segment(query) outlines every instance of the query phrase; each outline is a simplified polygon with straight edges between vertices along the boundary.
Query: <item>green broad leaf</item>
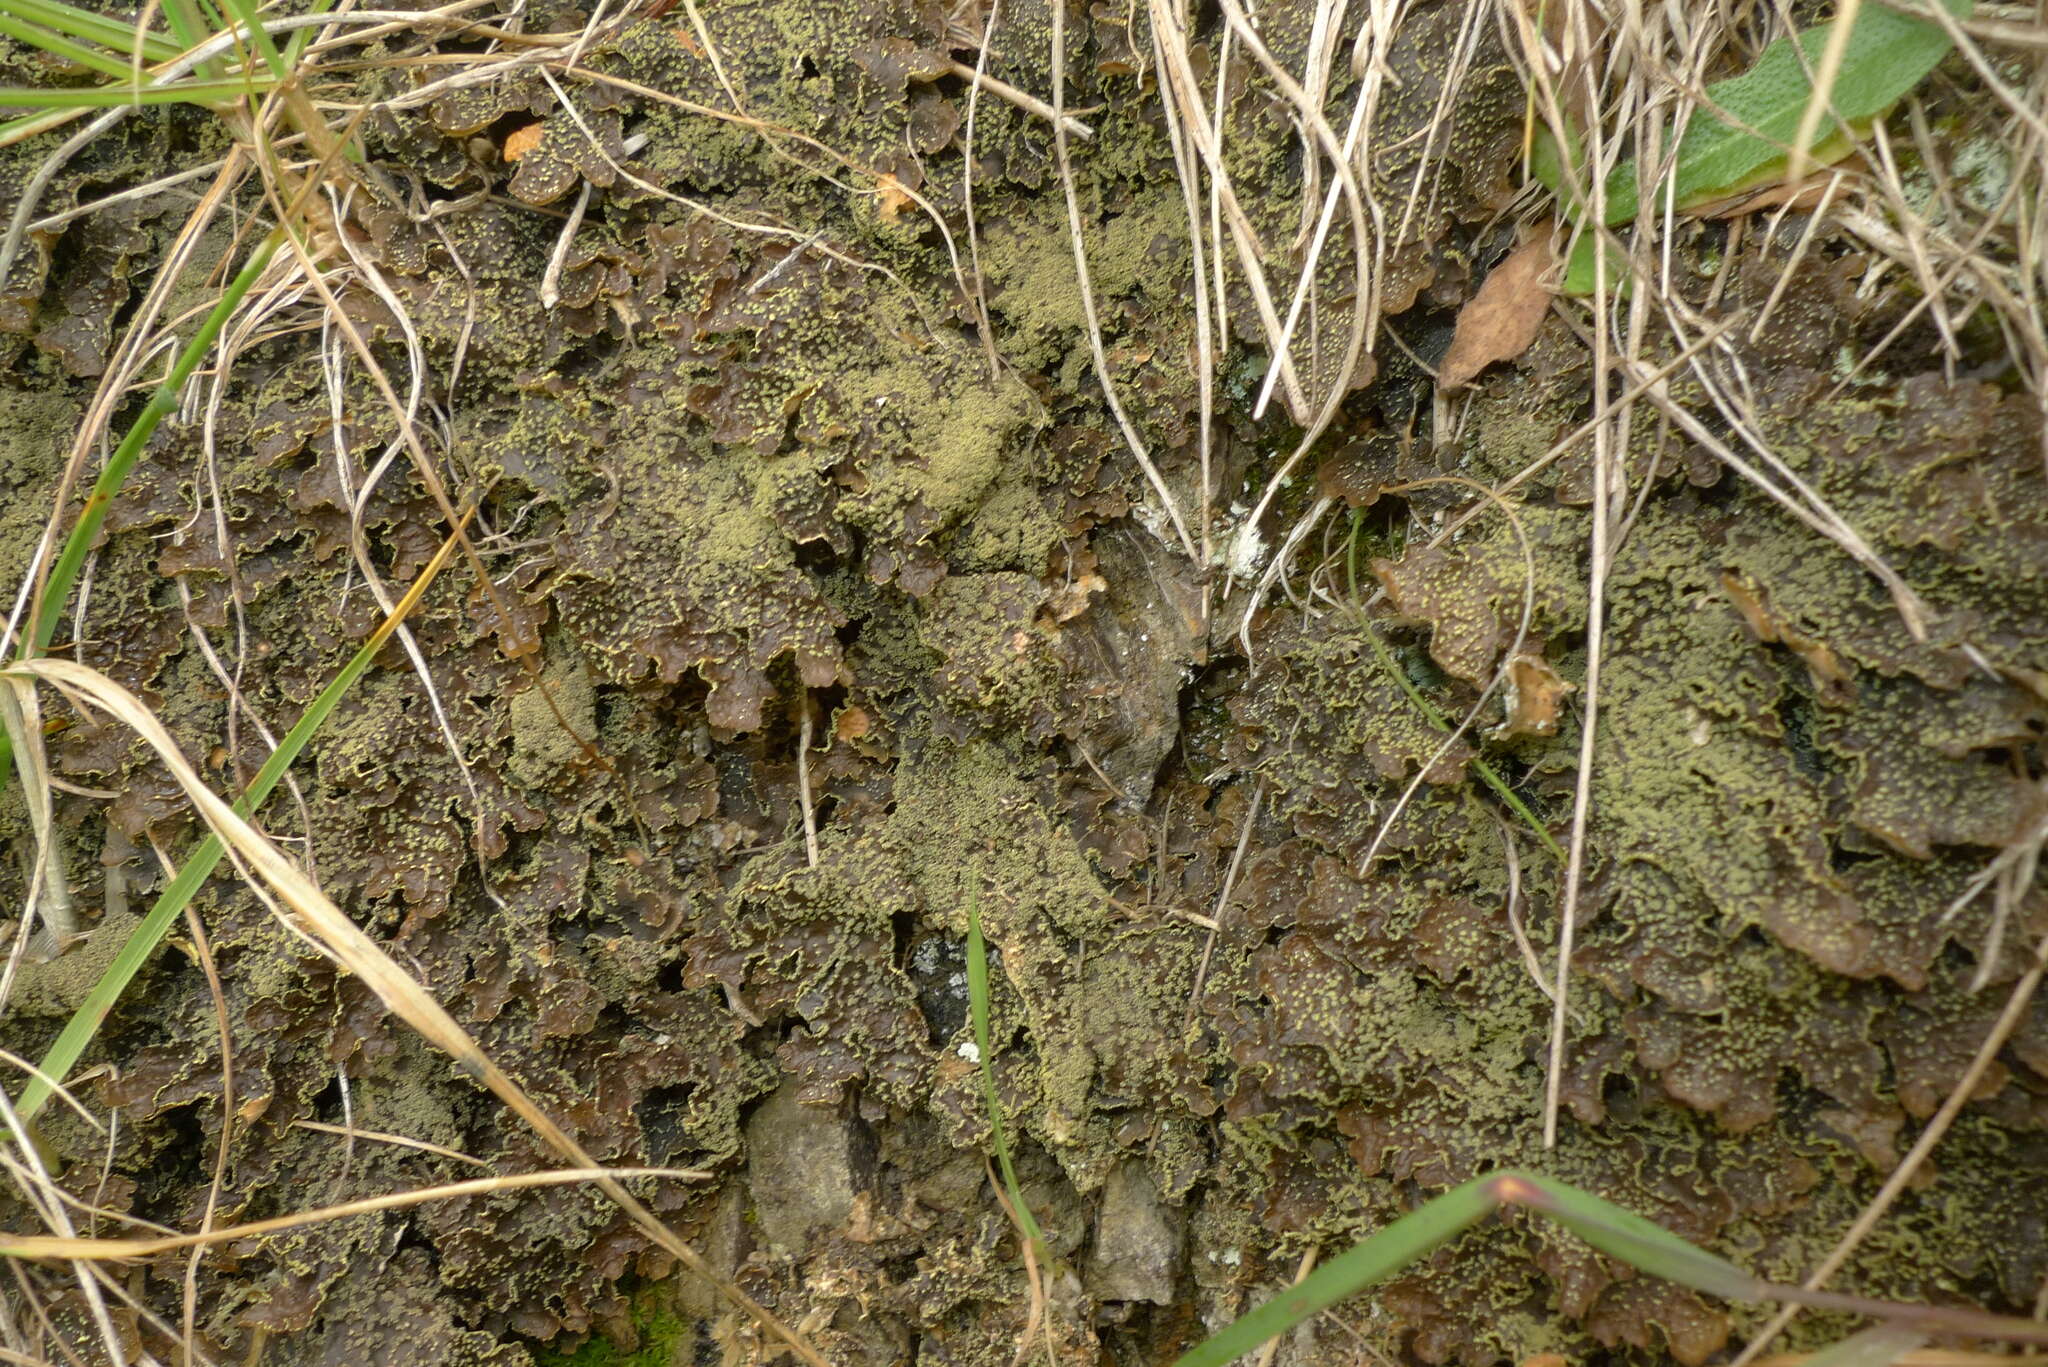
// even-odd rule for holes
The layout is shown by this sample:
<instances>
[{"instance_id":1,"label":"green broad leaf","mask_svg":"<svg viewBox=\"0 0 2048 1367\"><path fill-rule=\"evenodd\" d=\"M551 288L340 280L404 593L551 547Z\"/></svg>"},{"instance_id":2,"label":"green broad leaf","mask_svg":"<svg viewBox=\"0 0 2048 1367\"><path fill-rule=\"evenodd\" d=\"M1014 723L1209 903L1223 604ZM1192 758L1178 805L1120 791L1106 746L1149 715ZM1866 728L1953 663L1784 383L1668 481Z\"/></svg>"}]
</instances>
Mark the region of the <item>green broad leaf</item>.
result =
<instances>
[{"instance_id":1,"label":"green broad leaf","mask_svg":"<svg viewBox=\"0 0 2048 1367\"><path fill-rule=\"evenodd\" d=\"M1814 91L1809 73L1819 62L1833 26L1828 23L1802 33L1796 42L1783 38L1771 44L1747 73L1709 87L1706 107L1694 113L1679 144L1673 179L1676 202L1681 208L1747 188L1781 173ZM1948 32L1936 22L1895 11L1876 0L1867 0L1858 13L1829 102L1834 114L1854 127L1875 120L1924 79L1952 48ZM1637 212L1636 170L1632 162L1618 169L1609 196L1607 223L1629 221ZM1824 120L1808 153L1817 161L1838 160L1854 147L1850 133ZM1972 10L1971 0L1945 0L1950 12L1965 18Z\"/></svg>"},{"instance_id":2,"label":"green broad leaf","mask_svg":"<svg viewBox=\"0 0 2048 1367\"><path fill-rule=\"evenodd\" d=\"M1596 289L1596 255L1603 241L1598 234L1589 228L1584 230L1574 239L1561 285L1563 292L1573 295L1591 295ZM1610 290L1616 297L1627 297L1632 283L1627 255L1611 248L1608 252L1607 284Z\"/></svg>"},{"instance_id":3,"label":"green broad leaf","mask_svg":"<svg viewBox=\"0 0 2048 1367\"><path fill-rule=\"evenodd\" d=\"M1757 184L1782 171L1814 91L1809 72L1818 64L1833 27L1831 22L1771 43L1747 72L1707 87L1702 107L1693 112L1679 143L1671 178L1676 205L1683 209ZM1834 114L1854 128L1880 116L1922 80L1952 48L1950 36L1939 23L1893 10L1879 0L1865 0L1859 11L1829 100ZM1639 212L1638 168L1633 159L1616 167L1607 180L1603 221L1611 226L1632 221ZM1854 144L1842 127L1824 120L1807 155L1817 161L1840 159ZM1539 179L1560 195L1568 193L1554 143L1534 160ZM1960 19L1971 14L1974 0L1942 0L1949 12Z\"/></svg>"},{"instance_id":4,"label":"green broad leaf","mask_svg":"<svg viewBox=\"0 0 2048 1367\"><path fill-rule=\"evenodd\" d=\"M1686 209L1766 183L1783 173L1815 89L1810 74L1819 63L1833 29L1832 21L1771 43L1747 72L1708 86L1702 106L1690 115L1666 174L1645 191L1635 159L1619 164L1606 179L1600 217L1607 227L1630 223L1641 213L1646 192L1653 206L1669 195L1677 208ZM1829 99L1831 116L1822 119L1803 155L1818 165L1840 160L1855 148L1857 135L1924 79L1953 47L1948 31L1938 22L1892 9L1882 0L1865 0L1856 16ZM1575 216L1584 216L1566 167L1583 163L1581 140L1573 129L1563 150L1546 130L1539 130L1531 155L1531 174L1569 204ZM1589 235L1583 233L1568 265L1563 288L1572 295L1592 292L1594 257ZM1940 0L1950 14L1962 19L1972 12L1974 0ZM1609 275L1618 284L1624 272Z\"/></svg>"}]
</instances>

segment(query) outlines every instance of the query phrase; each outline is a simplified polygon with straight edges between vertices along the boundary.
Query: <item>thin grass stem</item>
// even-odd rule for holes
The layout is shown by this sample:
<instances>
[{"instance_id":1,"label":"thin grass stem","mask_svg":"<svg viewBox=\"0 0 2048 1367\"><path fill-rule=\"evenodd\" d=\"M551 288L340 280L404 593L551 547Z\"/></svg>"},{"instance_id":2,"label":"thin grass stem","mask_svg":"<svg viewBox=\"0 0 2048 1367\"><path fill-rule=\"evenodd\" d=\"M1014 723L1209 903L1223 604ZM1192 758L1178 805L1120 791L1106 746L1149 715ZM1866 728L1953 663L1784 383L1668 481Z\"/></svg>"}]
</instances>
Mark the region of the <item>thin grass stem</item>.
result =
<instances>
[{"instance_id":1,"label":"thin grass stem","mask_svg":"<svg viewBox=\"0 0 2048 1367\"><path fill-rule=\"evenodd\" d=\"M1367 642L1384 671L1402 690L1414 705L1437 729L1448 732L1453 726L1447 716L1423 695L1399 664L1361 608L1355 613ZM1480 756L1473 755L1470 766L1561 864L1566 853L1529 807L1498 772ZM1354 514L1352 532L1346 555L1350 598L1355 605L1358 600L1357 563L1361 524Z\"/></svg>"}]
</instances>

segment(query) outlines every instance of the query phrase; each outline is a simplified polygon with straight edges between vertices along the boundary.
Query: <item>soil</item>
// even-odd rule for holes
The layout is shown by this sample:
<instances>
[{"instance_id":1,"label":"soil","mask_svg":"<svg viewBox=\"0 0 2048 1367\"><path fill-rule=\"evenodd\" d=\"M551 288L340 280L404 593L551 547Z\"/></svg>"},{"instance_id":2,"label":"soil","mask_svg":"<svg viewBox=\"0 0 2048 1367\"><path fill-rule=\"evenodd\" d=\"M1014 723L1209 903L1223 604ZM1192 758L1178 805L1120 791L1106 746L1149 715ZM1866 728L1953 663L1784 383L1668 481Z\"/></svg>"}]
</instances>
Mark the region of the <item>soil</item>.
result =
<instances>
[{"instance_id":1,"label":"soil","mask_svg":"<svg viewBox=\"0 0 2048 1367\"><path fill-rule=\"evenodd\" d=\"M1066 101L1095 132L1069 145L1106 360L1122 405L1192 527L1207 502L1215 564L1191 561L1110 414L1091 356L1049 123L996 96L974 101L972 246L963 191L971 49L936 1L736 0L701 10L718 66L682 8L592 45L565 107L534 68L363 122L359 136L396 200L360 190L344 221L370 262L340 292L453 491L487 490L474 534L492 589L457 562L313 744L262 822L601 1161L703 1173L630 1184L726 1275L841 1364L1009 1364L1033 1311L1017 1237L997 1198L963 969L970 901L994 950L993 1066L1024 1192L1049 1240L1039 1357L1161 1364L1296 1275L1439 1191L1502 1165L1553 1173L1782 1282L1825 1256L1965 1071L2048 924L2036 887L1994 938L1990 898L1942 915L1991 855L2037 823L2048 688L2048 530L2040 414L1985 316L1945 336L1833 229L1779 282L1805 217L1681 226L1673 290L1725 315L1774 303L1770 330L1729 334L1757 434L1928 602L1923 640L1873 575L1646 407L1622 450L1633 502L1610 581L1557 1146L1541 1140L1552 1006L1515 936L1553 972L1588 672L1591 451L1582 442L1488 502L1592 413L1593 350L1564 309L1450 410L1429 386L1459 307L1515 244L1523 92L1488 25L1448 127L1423 137L1468 12L1454 0L1409 15L1371 181L1392 204L1424 167L1436 192L1385 249L1385 331L1334 425L1258 523L1243 521L1300 433L1282 403L1252 418L1266 356L1248 291L1232 276L1205 496L1192 254L1141 10L1105 4L1069 16ZM278 301L225 380L161 431L115 505L65 650L141 694L218 787L235 790L381 618L364 567L398 592L447 534L376 386L308 299ZM177 934L101 1030L78 1089L112 1133L52 1105L41 1128L73 1191L99 1209L191 1230L477 1175L473 1166L335 1125L451 1148L505 1174L555 1165L543 1144L222 871L198 900L233 1031L228 1058L197 945ZM590 1189L559 1186L434 1203L233 1243L197 1261L195 1339L216 1362L503 1367L772 1361L773 1345ZM1538 1220L1493 1219L1284 1342L1276 1362L1572 1360L1714 1362L1766 1317L1628 1270ZM2048 1004L2034 1003L1917 1180L1835 1280L1863 1294L2029 1313L2048 1273ZM76 423L191 203L172 190L40 232L0 295L0 575L27 574ZM77 717L49 743L74 888L103 919L71 955L21 969L7 1004L6 1047L39 1058L146 900L202 833L165 771L113 723ZM1300 227L1301 139L1237 52L1225 114L1238 193L1269 244ZM71 161L43 198L52 213L224 151L208 114L131 117ZM987 69L1024 91L1049 92L1050 11L1010 0ZM1310 390L1341 354L1352 265L1339 242L1317 273L1333 304L1297 357ZM1518 694L1450 745L1403 686L1459 718L1511 654ZM132 1269L137 1299L176 1324L188 1259L171 1254ZM1329 497L1284 583L1254 603L1254 581L1291 526ZM8 202L62 133L0 150ZM1971 105L1963 70L1927 96L1960 141ZM1297 71L1311 35L1279 5L1266 40ZM240 251L222 230L202 243L179 300ZM91 1342L86 1308L50 1278L49 1313ZM1725 437L1729 423L1681 371L1673 395ZM541 281L586 186L551 308ZM1807 1316L1792 1346L1836 1339L1850 1321ZM575 28L585 15L536 2L529 29ZM388 96L416 78L394 65L355 78ZM0 825L18 843L29 823L12 789ZM0 1224L41 1228L9 1194ZM1873 367L1845 366L1902 324Z\"/></svg>"}]
</instances>

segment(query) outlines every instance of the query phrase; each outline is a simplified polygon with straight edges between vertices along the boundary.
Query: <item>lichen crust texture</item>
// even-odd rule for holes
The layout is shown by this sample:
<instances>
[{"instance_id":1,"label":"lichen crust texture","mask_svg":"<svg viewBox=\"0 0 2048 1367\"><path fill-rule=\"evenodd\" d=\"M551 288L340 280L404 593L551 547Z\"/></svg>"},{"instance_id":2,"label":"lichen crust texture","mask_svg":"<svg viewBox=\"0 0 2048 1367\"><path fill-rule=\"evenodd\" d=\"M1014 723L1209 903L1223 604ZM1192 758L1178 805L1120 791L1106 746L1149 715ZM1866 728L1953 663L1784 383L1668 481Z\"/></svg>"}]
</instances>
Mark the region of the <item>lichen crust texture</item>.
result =
<instances>
[{"instance_id":1,"label":"lichen crust texture","mask_svg":"<svg viewBox=\"0 0 2048 1367\"><path fill-rule=\"evenodd\" d=\"M2048 927L2039 887L1951 902L2043 817L2040 740L2048 721L2048 519L2039 406L1996 364L1996 328L1910 320L1911 293L1863 287L1855 253L1816 250L1783 282L1784 242L1693 223L1673 239L1674 291L1775 322L1735 333L1755 433L1927 606L1919 639L1878 577L1647 407L1613 455L1630 497L1608 577L1555 1147L1543 1143L1558 938L1586 714L1593 447L1535 463L1590 416L1592 352L1558 311L1436 431L1429 370L1485 272L1511 247L1525 102L1496 26L1455 0L1413 6L1393 43L1364 191L1396 207L1424 169L1434 193L1374 227L1384 329L1330 426L1241 543L1272 550L1321 506L1276 586L1228 560L1237 530L1301 434L1285 388L1254 418L1268 348L1240 261L1195 251L1144 5L1072 5L1064 18L1068 169L1092 287L1083 301L1052 125L960 68L1048 97L1054 20L1046 0L1007 0L985 57L938 0L728 0L617 27L555 88L532 67L363 120L365 158L443 215L365 200L338 304L404 397L416 364L428 395L413 423L448 488L487 490L471 534L485 577L458 554L258 819L599 1163L694 1172L627 1183L720 1274L841 1364L1008 1364L1020 1350L1077 1363L1158 1364L1428 1197L1504 1165L1583 1186L1774 1281L1798 1283L1827 1254L1963 1076ZM142 696L217 789L238 790L449 534L382 388L307 298L241 347L228 376L159 432L108 517L70 652ZM195 903L236 1033L225 1061L208 974L181 930L100 1031L80 1098L121 1118L111 1137L56 1104L39 1121L95 1206L185 1230L448 1181L557 1165L545 1144L290 929L225 866ZM194 1335L220 1361L264 1334L264 1366L639 1367L774 1360L769 1338L595 1190L568 1184L469 1196L295 1229L197 1262ZM1714 1363L1769 1316L1637 1273L1526 1213L1506 1213L1287 1339L1277 1363L1402 1362ZM1862 1295L2030 1313L2048 1268L2048 1004L2030 1004L1921 1173L1833 1280ZM28 572L80 418L191 203L158 194L41 232L0 294L0 570ZM78 954L23 969L8 1001L7 1048L39 1058L161 883L152 847L181 860L204 832L165 769L112 720L79 716L47 739L74 889L105 918ZM1245 230L1267 245L1283 312L1328 182L1303 187L1303 132L1213 14L1192 34ZM227 147L205 110L132 118L71 160L43 196L47 214ZM1037 1298L985 1161L993 1140L966 988L970 905L990 945L990 1064L1022 1192L1044 1230ZM1342 360L1358 264L1340 206L1294 360L1310 389ZM1263 40L1288 70L1311 61L1314 6L1263 6ZM1213 563L1186 554L1102 389L1105 370L1125 419ZM205 236L165 317L247 248ZM24 183L63 132L0 148L0 190ZM176 1318L183 1254L135 1272ZM529 32L581 25L568 0L532 0ZM1852 1324L1809 1314L1783 1343L1808 1351ZM1342 59L1325 71L1334 118L1365 78ZM1674 361L1670 401L1726 430ZM11 788L0 825L19 844L32 822ZM1451 118L1436 118L1454 52L1466 60ZM0 899L24 904L23 868L1 862ZM492 150L530 124L540 132L515 163ZM1899 333L1850 383L1841 366ZM0 1226L36 1224L9 1193Z\"/></svg>"}]
</instances>

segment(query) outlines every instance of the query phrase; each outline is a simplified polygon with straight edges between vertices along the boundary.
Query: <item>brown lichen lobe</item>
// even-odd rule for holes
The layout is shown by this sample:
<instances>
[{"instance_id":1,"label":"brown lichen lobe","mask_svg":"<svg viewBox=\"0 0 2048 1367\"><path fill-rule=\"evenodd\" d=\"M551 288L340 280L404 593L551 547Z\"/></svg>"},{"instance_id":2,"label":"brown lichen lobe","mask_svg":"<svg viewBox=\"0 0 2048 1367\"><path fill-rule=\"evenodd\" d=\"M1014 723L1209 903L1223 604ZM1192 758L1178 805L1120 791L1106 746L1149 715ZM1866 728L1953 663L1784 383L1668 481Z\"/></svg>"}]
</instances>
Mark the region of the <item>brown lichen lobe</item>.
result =
<instances>
[{"instance_id":1,"label":"brown lichen lobe","mask_svg":"<svg viewBox=\"0 0 2048 1367\"><path fill-rule=\"evenodd\" d=\"M843 555L864 541L866 573L922 596L946 571L934 541L971 516L994 486L1036 416L1029 394L1014 378L992 383L964 343L931 336L886 284L807 257L758 296L714 284L714 301L694 322L722 358L715 374L679 387L637 383L614 422L622 440L605 463L611 496L572 505L559 545L567 620L622 682L648 668L666 683L697 672L710 684L709 718L724 733L757 729L772 689L766 670L786 654L811 688L840 682L844 663L834 634L846 621L799 562L800 548L818 542Z\"/></svg>"}]
</instances>

